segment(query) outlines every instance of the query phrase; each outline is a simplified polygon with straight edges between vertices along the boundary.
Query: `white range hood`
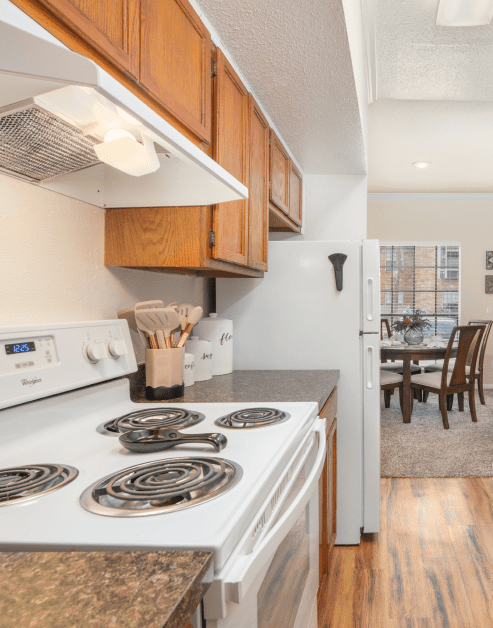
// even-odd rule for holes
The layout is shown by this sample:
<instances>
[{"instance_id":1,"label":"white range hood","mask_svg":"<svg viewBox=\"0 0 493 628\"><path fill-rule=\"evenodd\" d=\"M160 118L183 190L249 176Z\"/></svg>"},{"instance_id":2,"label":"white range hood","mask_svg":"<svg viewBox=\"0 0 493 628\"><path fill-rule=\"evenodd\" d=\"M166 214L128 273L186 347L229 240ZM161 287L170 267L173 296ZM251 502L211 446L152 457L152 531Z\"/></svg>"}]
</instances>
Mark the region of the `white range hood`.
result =
<instances>
[{"instance_id":1,"label":"white range hood","mask_svg":"<svg viewBox=\"0 0 493 628\"><path fill-rule=\"evenodd\" d=\"M28 181L33 184L102 207L135 207L208 205L248 197L248 189L122 85L90 60L69 50L35 22L7 0L0 0L0 172Z\"/></svg>"}]
</instances>

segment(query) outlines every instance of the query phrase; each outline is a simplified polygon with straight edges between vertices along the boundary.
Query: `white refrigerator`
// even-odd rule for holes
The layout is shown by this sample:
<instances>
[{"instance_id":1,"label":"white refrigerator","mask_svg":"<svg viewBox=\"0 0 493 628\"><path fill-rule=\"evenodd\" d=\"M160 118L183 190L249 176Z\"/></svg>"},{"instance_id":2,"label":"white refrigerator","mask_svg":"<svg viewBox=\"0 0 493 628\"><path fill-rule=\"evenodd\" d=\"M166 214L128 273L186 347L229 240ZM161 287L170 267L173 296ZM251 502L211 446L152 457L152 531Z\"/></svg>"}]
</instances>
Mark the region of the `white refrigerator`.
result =
<instances>
[{"instance_id":1,"label":"white refrigerator","mask_svg":"<svg viewBox=\"0 0 493 628\"><path fill-rule=\"evenodd\" d=\"M269 269L263 279L217 279L216 294L217 313L234 321L234 370L302 370L339 369L337 424L337 526L336 545L359 545L361 532L378 532L380 528L380 297L379 244L377 240L358 241L274 241L269 243ZM328 256L339 252L347 256L343 268L343 290L337 291L334 268Z\"/></svg>"}]
</instances>

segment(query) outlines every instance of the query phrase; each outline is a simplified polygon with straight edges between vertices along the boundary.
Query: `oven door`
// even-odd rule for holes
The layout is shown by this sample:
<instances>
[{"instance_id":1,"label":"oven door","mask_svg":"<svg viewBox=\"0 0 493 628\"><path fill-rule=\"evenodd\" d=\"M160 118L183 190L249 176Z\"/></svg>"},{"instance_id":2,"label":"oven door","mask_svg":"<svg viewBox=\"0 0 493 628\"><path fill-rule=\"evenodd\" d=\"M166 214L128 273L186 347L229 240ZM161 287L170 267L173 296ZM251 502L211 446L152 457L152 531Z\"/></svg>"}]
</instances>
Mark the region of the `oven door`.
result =
<instances>
[{"instance_id":1,"label":"oven door","mask_svg":"<svg viewBox=\"0 0 493 628\"><path fill-rule=\"evenodd\" d=\"M249 529L222 570L216 577L204 599L205 628L316 628L317 621L316 603L319 571L318 560L319 541L318 484L325 460L325 420L317 420L263 504Z\"/></svg>"}]
</instances>

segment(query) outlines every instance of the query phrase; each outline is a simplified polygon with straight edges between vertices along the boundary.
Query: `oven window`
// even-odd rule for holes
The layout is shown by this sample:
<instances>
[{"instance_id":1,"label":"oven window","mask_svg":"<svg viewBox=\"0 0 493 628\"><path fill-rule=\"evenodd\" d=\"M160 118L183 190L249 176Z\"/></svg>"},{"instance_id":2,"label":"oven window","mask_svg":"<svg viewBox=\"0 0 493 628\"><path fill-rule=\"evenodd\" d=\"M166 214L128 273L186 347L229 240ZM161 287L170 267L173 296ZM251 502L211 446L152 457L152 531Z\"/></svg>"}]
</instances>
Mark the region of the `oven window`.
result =
<instances>
[{"instance_id":1,"label":"oven window","mask_svg":"<svg viewBox=\"0 0 493 628\"><path fill-rule=\"evenodd\" d=\"M293 628L304 591L310 568L309 530L308 519L308 505L288 534L279 546L274 556L257 595L257 618L258 628Z\"/></svg>"}]
</instances>

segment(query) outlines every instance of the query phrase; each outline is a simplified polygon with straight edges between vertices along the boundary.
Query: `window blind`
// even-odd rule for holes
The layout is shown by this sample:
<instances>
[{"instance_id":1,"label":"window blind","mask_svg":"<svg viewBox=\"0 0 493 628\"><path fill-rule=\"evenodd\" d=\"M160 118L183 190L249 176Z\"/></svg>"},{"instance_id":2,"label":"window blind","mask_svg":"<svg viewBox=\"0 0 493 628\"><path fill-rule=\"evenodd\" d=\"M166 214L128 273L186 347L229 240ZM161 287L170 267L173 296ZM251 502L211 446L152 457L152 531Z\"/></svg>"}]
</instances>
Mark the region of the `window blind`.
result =
<instances>
[{"instance_id":1,"label":"window blind","mask_svg":"<svg viewBox=\"0 0 493 628\"><path fill-rule=\"evenodd\" d=\"M418 312L433 326L426 332L431 335L438 334L449 337L453 327L459 324L460 256L460 246L443 244L434 246L417 245L413 246L386 245L380 247L381 299L381 317L389 319L390 324L408 314Z\"/></svg>"}]
</instances>

